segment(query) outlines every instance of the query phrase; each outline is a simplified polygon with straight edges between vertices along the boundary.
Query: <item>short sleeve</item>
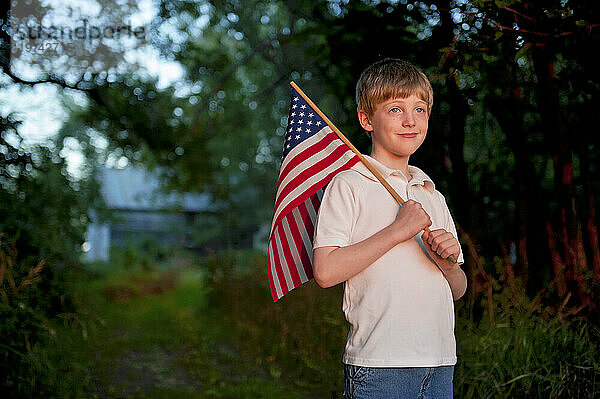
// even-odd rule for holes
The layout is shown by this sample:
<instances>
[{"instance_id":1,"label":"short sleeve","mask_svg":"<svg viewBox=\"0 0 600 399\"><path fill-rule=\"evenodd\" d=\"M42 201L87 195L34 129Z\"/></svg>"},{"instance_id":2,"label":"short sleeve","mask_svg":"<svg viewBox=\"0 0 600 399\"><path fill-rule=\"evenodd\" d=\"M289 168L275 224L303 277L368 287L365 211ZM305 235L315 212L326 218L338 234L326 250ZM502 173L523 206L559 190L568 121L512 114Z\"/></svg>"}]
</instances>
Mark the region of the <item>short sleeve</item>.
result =
<instances>
[{"instance_id":1,"label":"short sleeve","mask_svg":"<svg viewBox=\"0 0 600 399\"><path fill-rule=\"evenodd\" d=\"M438 192L439 197L443 207L444 213L444 223L443 225L445 230L452 233L457 240L459 239L454 221L446 202L444 196ZM462 247L459 240L460 254L457 259L457 264L464 264L464 257Z\"/></svg>"},{"instance_id":2,"label":"short sleeve","mask_svg":"<svg viewBox=\"0 0 600 399\"><path fill-rule=\"evenodd\" d=\"M313 248L332 246L342 247L350 244L351 240L352 228L354 223L356 210L356 197L354 189L348 180L342 174L335 177L326 188L319 208L313 243Z\"/></svg>"}]
</instances>

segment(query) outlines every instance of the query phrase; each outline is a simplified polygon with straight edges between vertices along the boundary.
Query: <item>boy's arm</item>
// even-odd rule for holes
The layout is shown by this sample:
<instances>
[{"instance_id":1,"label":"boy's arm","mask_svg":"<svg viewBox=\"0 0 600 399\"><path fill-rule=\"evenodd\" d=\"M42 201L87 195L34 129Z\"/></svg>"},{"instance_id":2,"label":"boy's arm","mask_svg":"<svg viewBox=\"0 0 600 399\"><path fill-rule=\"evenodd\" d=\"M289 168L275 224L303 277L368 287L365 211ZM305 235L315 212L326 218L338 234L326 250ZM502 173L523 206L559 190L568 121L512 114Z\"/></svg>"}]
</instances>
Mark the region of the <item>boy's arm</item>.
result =
<instances>
[{"instance_id":1,"label":"boy's arm","mask_svg":"<svg viewBox=\"0 0 600 399\"><path fill-rule=\"evenodd\" d=\"M362 271L399 243L409 240L426 227L431 226L431 220L420 204L410 199L400 208L394 222L374 235L358 243L343 247L332 246L316 248L313 253L313 272L316 282L322 287L326 288L347 280Z\"/></svg>"},{"instance_id":2,"label":"boy's arm","mask_svg":"<svg viewBox=\"0 0 600 399\"><path fill-rule=\"evenodd\" d=\"M460 246L457 239L452 233L442 229L438 229L429 232L425 231L422 237L423 241L430 245L425 245L426 250L442 272L449 284L454 300L457 300L464 295L467 287L467 279L465 274L458 263L454 263L448 260L449 255L453 255L457 259L460 253Z\"/></svg>"}]
</instances>

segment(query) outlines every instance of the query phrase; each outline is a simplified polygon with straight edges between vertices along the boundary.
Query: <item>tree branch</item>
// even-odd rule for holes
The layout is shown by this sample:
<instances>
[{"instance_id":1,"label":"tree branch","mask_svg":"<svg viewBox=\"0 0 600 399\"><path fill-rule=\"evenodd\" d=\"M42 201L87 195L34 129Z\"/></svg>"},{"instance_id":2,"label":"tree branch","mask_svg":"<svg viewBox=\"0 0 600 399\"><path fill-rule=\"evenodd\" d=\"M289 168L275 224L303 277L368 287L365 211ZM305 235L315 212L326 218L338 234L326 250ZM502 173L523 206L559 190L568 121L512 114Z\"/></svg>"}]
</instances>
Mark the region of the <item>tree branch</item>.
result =
<instances>
[{"instance_id":1,"label":"tree branch","mask_svg":"<svg viewBox=\"0 0 600 399\"><path fill-rule=\"evenodd\" d=\"M16 83L32 86L39 84L50 83L58 85L65 88L87 92L89 90L77 86L84 80L80 80L74 85L70 85L63 79L49 75L42 79L38 80L27 80L20 77L11 71L9 66L4 63L0 63L1 71L8 76Z\"/></svg>"}]
</instances>

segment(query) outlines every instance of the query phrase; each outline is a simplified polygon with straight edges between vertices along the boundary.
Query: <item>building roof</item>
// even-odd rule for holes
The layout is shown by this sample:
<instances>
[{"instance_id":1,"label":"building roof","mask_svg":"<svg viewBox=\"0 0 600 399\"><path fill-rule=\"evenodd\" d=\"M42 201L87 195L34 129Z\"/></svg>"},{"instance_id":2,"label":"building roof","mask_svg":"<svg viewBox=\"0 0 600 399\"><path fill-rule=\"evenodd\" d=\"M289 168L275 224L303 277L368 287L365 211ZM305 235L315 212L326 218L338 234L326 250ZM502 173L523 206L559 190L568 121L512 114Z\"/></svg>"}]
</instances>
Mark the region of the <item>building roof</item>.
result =
<instances>
[{"instance_id":1,"label":"building roof","mask_svg":"<svg viewBox=\"0 0 600 399\"><path fill-rule=\"evenodd\" d=\"M174 191L167 194L160 192L161 185L157 175L141 168L129 167L122 169L99 167L97 175L101 193L109 209L120 209L154 211L181 210L179 211L199 212L210 208L210 197L206 194L179 193Z\"/></svg>"}]
</instances>

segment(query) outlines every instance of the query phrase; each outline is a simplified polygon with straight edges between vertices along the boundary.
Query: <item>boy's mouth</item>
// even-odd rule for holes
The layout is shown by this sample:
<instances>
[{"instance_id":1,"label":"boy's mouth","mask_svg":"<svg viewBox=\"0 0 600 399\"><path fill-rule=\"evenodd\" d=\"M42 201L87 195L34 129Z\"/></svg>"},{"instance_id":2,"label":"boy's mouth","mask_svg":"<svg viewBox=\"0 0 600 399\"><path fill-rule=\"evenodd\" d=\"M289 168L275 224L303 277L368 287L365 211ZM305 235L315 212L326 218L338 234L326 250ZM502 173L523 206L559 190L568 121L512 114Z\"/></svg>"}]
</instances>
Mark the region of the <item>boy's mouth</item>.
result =
<instances>
[{"instance_id":1,"label":"boy's mouth","mask_svg":"<svg viewBox=\"0 0 600 399\"><path fill-rule=\"evenodd\" d=\"M413 133L403 133L398 135L402 137L403 138L415 138L418 134L415 132L411 132Z\"/></svg>"}]
</instances>

